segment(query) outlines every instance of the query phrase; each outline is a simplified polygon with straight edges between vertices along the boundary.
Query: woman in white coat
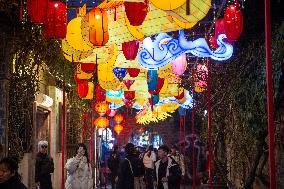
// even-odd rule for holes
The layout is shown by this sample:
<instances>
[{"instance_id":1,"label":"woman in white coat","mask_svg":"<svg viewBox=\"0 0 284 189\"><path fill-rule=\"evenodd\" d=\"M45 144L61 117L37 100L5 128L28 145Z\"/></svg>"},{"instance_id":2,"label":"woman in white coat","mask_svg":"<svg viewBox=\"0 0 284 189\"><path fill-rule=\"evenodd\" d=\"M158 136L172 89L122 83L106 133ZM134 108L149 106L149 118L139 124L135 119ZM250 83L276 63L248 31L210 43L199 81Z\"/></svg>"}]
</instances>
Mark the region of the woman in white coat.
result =
<instances>
[{"instance_id":1,"label":"woman in white coat","mask_svg":"<svg viewBox=\"0 0 284 189\"><path fill-rule=\"evenodd\" d=\"M65 189L93 189L93 185L92 170L91 166L89 162L88 154L87 149L85 145L81 143L82 144L78 144L76 151L77 153L75 156L67 160L67 162L65 166L65 168L67 171L67 179L65 183Z\"/></svg>"}]
</instances>

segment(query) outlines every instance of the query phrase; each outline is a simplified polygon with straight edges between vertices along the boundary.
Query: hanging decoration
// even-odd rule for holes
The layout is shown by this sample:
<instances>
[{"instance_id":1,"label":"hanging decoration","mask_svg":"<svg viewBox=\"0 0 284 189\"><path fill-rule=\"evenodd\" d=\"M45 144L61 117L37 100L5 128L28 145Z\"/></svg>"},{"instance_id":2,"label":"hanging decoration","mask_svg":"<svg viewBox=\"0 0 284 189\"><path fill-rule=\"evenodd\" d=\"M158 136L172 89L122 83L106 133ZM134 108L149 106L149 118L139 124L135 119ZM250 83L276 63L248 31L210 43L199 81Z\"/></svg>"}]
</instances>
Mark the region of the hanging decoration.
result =
<instances>
[{"instance_id":1,"label":"hanging decoration","mask_svg":"<svg viewBox=\"0 0 284 189\"><path fill-rule=\"evenodd\" d=\"M109 104L105 101L99 101L92 105L92 109L94 109L100 116L104 116L109 109Z\"/></svg>"},{"instance_id":2,"label":"hanging decoration","mask_svg":"<svg viewBox=\"0 0 284 189\"><path fill-rule=\"evenodd\" d=\"M154 91L156 88L158 81L158 77L157 70L148 70L147 74L147 78L148 90Z\"/></svg>"},{"instance_id":3,"label":"hanging decoration","mask_svg":"<svg viewBox=\"0 0 284 189\"><path fill-rule=\"evenodd\" d=\"M226 33L228 38L232 40L237 40L240 36L242 32L243 28L243 18L242 13L240 9L238 4L234 4L236 5L229 5L226 9L224 16L225 27Z\"/></svg>"},{"instance_id":4,"label":"hanging decoration","mask_svg":"<svg viewBox=\"0 0 284 189\"><path fill-rule=\"evenodd\" d=\"M135 81L136 80L123 80L124 85L126 86L128 90L129 90L131 86Z\"/></svg>"},{"instance_id":5,"label":"hanging decoration","mask_svg":"<svg viewBox=\"0 0 284 189\"><path fill-rule=\"evenodd\" d=\"M135 91L124 91L124 98L127 100L131 100L135 99Z\"/></svg>"},{"instance_id":6,"label":"hanging decoration","mask_svg":"<svg viewBox=\"0 0 284 189\"><path fill-rule=\"evenodd\" d=\"M159 94L161 90L164 85L164 83L165 79L163 78L159 78L158 76L158 82L157 80L156 88L154 90L150 90L150 88L148 91L150 94L155 95Z\"/></svg>"},{"instance_id":7,"label":"hanging decoration","mask_svg":"<svg viewBox=\"0 0 284 189\"><path fill-rule=\"evenodd\" d=\"M140 69L136 68L127 68L127 70L128 74L132 77L137 77L139 75L140 71Z\"/></svg>"},{"instance_id":8,"label":"hanging decoration","mask_svg":"<svg viewBox=\"0 0 284 189\"><path fill-rule=\"evenodd\" d=\"M99 117L95 119L93 124L98 128L105 128L109 127L109 120L105 117Z\"/></svg>"},{"instance_id":9,"label":"hanging decoration","mask_svg":"<svg viewBox=\"0 0 284 189\"><path fill-rule=\"evenodd\" d=\"M116 112L116 110L114 109L109 109L106 113L107 116L111 117L115 116Z\"/></svg>"},{"instance_id":10,"label":"hanging decoration","mask_svg":"<svg viewBox=\"0 0 284 189\"><path fill-rule=\"evenodd\" d=\"M202 64L197 64L196 69L196 73L194 74L194 78L195 82L194 80L195 91L200 93L205 91L207 87L207 83L206 83L208 75L208 70L206 65Z\"/></svg>"},{"instance_id":11,"label":"hanging decoration","mask_svg":"<svg viewBox=\"0 0 284 189\"><path fill-rule=\"evenodd\" d=\"M114 120L115 120L117 124L120 124L123 120L124 119L122 114L117 114L114 116Z\"/></svg>"},{"instance_id":12,"label":"hanging decoration","mask_svg":"<svg viewBox=\"0 0 284 189\"><path fill-rule=\"evenodd\" d=\"M95 67L92 65L96 65L95 64L79 63L77 63L76 66L76 72L75 74L78 79L87 80L92 78L93 76L93 72Z\"/></svg>"},{"instance_id":13,"label":"hanging decoration","mask_svg":"<svg viewBox=\"0 0 284 189\"><path fill-rule=\"evenodd\" d=\"M83 18L82 25L81 24L82 30L82 35L84 39L92 44L92 45L97 46L101 46L105 45L108 41L109 40L108 25L108 18L106 10L97 8L94 8Z\"/></svg>"},{"instance_id":14,"label":"hanging decoration","mask_svg":"<svg viewBox=\"0 0 284 189\"><path fill-rule=\"evenodd\" d=\"M200 38L196 40L192 41L187 41L183 30L179 30L179 36L178 40L171 37L165 33L160 33L153 42L150 37L145 38L143 42L143 49L138 53L138 57L140 65L145 69L150 70L157 70L162 68L169 64L173 60L182 54L186 53L190 53L196 56L201 57L209 57L215 60L221 61L229 59L233 53L233 46L223 40L227 39L226 34L222 34L218 36L217 42L219 46L215 51L211 51L207 44L206 40L204 38ZM163 43L166 39L168 43ZM174 46L176 48L171 48Z\"/></svg>"},{"instance_id":15,"label":"hanging decoration","mask_svg":"<svg viewBox=\"0 0 284 189\"><path fill-rule=\"evenodd\" d=\"M145 2L124 2L125 10L127 17L129 21L132 26L138 26L142 24L145 19L148 12L149 7L148 6L149 3L148 0L143 1Z\"/></svg>"},{"instance_id":16,"label":"hanging decoration","mask_svg":"<svg viewBox=\"0 0 284 189\"><path fill-rule=\"evenodd\" d=\"M117 78L118 79L120 80L118 81L122 81L127 74L127 69L125 68L121 68L115 67L117 68L113 68L112 70L114 74Z\"/></svg>"},{"instance_id":17,"label":"hanging decoration","mask_svg":"<svg viewBox=\"0 0 284 189\"><path fill-rule=\"evenodd\" d=\"M67 27L66 23L67 21L66 15L67 13L66 5L63 3L59 1L50 1L48 4L45 21L44 24L44 36L47 38L54 38L63 39L66 37Z\"/></svg>"},{"instance_id":18,"label":"hanging decoration","mask_svg":"<svg viewBox=\"0 0 284 189\"><path fill-rule=\"evenodd\" d=\"M131 41L122 43L122 50L124 55L127 61L128 60L135 60L136 57L138 52L139 46L139 42L136 40Z\"/></svg>"},{"instance_id":19,"label":"hanging decoration","mask_svg":"<svg viewBox=\"0 0 284 189\"><path fill-rule=\"evenodd\" d=\"M31 20L34 24L44 24L44 23L46 17L47 9L49 1L50 0L27 0L27 8L29 16Z\"/></svg>"},{"instance_id":20,"label":"hanging decoration","mask_svg":"<svg viewBox=\"0 0 284 189\"><path fill-rule=\"evenodd\" d=\"M104 90L104 89L99 86L101 85L97 85L95 90L96 94L95 98L97 102L98 101L105 101L106 99L106 90Z\"/></svg>"},{"instance_id":21,"label":"hanging decoration","mask_svg":"<svg viewBox=\"0 0 284 189\"><path fill-rule=\"evenodd\" d=\"M122 132L124 128L123 127L122 125L118 124L117 123L114 127L114 130L117 134L118 135Z\"/></svg>"},{"instance_id":22,"label":"hanging decoration","mask_svg":"<svg viewBox=\"0 0 284 189\"><path fill-rule=\"evenodd\" d=\"M186 55L187 54L183 54L181 55L174 60L172 62L172 70L174 74L175 72L175 74L180 76L181 75L185 72L187 66Z\"/></svg>"},{"instance_id":23,"label":"hanging decoration","mask_svg":"<svg viewBox=\"0 0 284 189\"><path fill-rule=\"evenodd\" d=\"M82 81L79 83L78 84L77 88L79 97L85 99L91 99L93 98L94 84L91 82L89 82L85 80L83 81Z\"/></svg>"}]
</instances>

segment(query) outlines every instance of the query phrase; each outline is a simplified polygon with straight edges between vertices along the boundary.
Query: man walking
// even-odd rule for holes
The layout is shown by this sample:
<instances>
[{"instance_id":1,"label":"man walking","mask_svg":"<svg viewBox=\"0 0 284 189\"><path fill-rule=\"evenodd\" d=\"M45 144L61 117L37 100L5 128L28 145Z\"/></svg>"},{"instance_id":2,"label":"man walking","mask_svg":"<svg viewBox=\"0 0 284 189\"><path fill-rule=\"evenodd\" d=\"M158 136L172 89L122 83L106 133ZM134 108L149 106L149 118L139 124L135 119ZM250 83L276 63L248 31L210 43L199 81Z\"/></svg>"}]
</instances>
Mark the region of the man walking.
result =
<instances>
[{"instance_id":1,"label":"man walking","mask_svg":"<svg viewBox=\"0 0 284 189\"><path fill-rule=\"evenodd\" d=\"M158 189L176 189L180 187L181 173L180 167L177 163L173 158L168 156L169 150L169 148L165 145L163 145L159 147L158 152L158 156L160 160L158 160L155 164L155 169L154 167L155 173L154 180L154 187Z\"/></svg>"}]
</instances>

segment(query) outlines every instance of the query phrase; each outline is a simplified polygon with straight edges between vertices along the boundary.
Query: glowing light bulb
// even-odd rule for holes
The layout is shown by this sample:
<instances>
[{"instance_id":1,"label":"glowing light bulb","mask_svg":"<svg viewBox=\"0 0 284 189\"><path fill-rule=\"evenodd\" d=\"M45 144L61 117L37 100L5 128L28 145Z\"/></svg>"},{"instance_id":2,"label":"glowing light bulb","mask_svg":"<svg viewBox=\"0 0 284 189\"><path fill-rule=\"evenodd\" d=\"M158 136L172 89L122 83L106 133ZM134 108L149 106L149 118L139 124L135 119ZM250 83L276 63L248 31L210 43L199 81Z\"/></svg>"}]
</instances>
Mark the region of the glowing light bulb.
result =
<instances>
[{"instance_id":1,"label":"glowing light bulb","mask_svg":"<svg viewBox=\"0 0 284 189\"><path fill-rule=\"evenodd\" d=\"M95 15L96 20L97 19L100 19L100 15Z\"/></svg>"}]
</instances>

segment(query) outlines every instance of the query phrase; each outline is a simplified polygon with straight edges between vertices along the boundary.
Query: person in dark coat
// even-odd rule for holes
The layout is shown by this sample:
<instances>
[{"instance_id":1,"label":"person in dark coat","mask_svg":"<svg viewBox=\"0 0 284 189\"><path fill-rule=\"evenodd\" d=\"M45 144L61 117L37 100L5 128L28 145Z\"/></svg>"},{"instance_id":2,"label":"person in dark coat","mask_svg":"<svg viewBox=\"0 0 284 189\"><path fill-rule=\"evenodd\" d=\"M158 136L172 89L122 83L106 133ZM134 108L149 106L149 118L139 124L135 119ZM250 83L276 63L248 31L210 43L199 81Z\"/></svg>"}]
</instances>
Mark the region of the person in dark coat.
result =
<instances>
[{"instance_id":1,"label":"person in dark coat","mask_svg":"<svg viewBox=\"0 0 284 189\"><path fill-rule=\"evenodd\" d=\"M117 146L114 146L112 151L111 152L110 156L108 160L108 168L109 168L111 173L110 174L111 183L112 189L115 189L116 182L116 178L118 175L118 171L119 167L120 159Z\"/></svg>"},{"instance_id":2,"label":"person in dark coat","mask_svg":"<svg viewBox=\"0 0 284 189\"><path fill-rule=\"evenodd\" d=\"M40 189L52 189L51 174L52 173L54 172L54 165L53 160L47 153L48 142L46 141L40 141L38 144L39 152L38 152L36 157L35 172L35 181L38 187L39 185Z\"/></svg>"},{"instance_id":3,"label":"person in dark coat","mask_svg":"<svg viewBox=\"0 0 284 189\"><path fill-rule=\"evenodd\" d=\"M181 174L181 170L178 164L173 158L168 156L169 150L169 148L165 145L163 145L159 147L158 152L158 156L160 159L155 163L154 172L154 186L158 189L176 189L180 187Z\"/></svg>"},{"instance_id":4,"label":"person in dark coat","mask_svg":"<svg viewBox=\"0 0 284 189\"><path fill-rule=\"evenodd\" d=\"M25 185L21 182L21 177L18 173L18 162L14 159L10 157L6 157L0 160L0 188L3 189L27 189Z\"/></svg>"},{"instance_id":5,"label":"person in dark coat","mask_svg":"<svg viewBox=\"0 0 284 189\"><path fill-rule=\"evenodd\" d=\"M135 149L133 144L132 143L128 143L125 147L125 151L126 155L125 159L120 163L118 175L118 189L134 189L134 177L138 178L136 179L138 180L143 177L144 173L144 166L142 160L139 159L135 153Z\"/></svg>"}]
</instances>

